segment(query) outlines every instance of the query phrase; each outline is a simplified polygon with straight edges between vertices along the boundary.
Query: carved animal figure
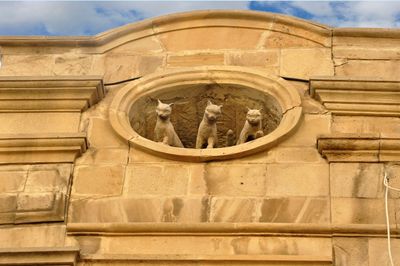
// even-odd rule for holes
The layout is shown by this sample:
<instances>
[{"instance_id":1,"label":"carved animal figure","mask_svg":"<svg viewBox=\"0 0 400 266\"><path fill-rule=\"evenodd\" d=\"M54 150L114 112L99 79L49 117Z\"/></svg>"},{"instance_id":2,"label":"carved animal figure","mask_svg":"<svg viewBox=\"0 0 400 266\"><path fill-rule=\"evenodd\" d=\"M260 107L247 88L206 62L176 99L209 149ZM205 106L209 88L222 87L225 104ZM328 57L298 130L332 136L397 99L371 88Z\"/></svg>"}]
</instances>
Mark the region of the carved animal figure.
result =
<instances>
[{"instance_id":1,"label":"carved animal figure","mask_svg":"<svg viewBox=\"0 0 400 266\"><path fill-rule=\"evenodd\" d=\"M235 144L235 138L233 130L229 129L226 134L226 145L227 147L231 146L234 146Z\"/></svg>"},{"instance_id":2,"label":"carved animal figure","mask_svg":"<svg viewBox=\"0 0 400 266\"><path fill-rule=\"evenodd\" d=\"M222 105L215 105L208 101L203 118L199 126L196 142L196 149L207 148L215 148L218 142L217 137L217 129L216 125L217 119L221 114L221 109Z\"/></svg>"},{"instance_id":3,"label":"carved animal figure","mask_svg":"<svg viewBox=\"0 0 400 266\"><path fill-rule=\"evenodd\" d=\"M154 131L154 137L155 137L154 141L161 142L167 145L177 147L184 147L180 139L175 131L173 126L170 120L170 117L172 109L171 107L174 103L168 104L163 103L158 99L158 104L156 109L157 117L156 125Z\"/></svg>"},{"instance_id":4,"label":"carved animal figure","mask_svg":"<svg viewBox=\"0 0 400 266\"><path fill-rule=\"evenodd\" d=\"M237 144L241 144L258 138L264 136L264 134L262 128L262 119L261 110L253 109L249 109L248 107L248 111L246 116L246 120L237 142Z\"/></svg>"}]
</instances>

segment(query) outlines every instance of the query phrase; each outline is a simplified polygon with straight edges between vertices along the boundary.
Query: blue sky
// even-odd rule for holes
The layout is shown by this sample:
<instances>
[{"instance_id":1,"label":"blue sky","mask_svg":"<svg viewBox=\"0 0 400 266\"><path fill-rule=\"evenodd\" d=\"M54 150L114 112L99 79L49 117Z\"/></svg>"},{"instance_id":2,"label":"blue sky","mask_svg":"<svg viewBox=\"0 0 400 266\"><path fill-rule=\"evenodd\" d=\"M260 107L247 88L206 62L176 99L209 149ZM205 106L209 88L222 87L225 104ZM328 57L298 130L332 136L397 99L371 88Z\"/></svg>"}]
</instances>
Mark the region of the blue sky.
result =
<instances>
[{"instance_id":1,"label":"blue sky","mask_svg":"<svg viewBox=\"0 0 400 266\"><path fill-rule=\"evenodd\" d=\"M166 14L195 10L214 9L236 9L265 11L281 13L319 22L328 25L338 27L375 27L400 28L400 1L273 1L86 1L82 2L78 1L0 1L0 35L51 35L55 36L70 35L94 35L109 29L129 23Z\"/></svg>"}]
</instances>

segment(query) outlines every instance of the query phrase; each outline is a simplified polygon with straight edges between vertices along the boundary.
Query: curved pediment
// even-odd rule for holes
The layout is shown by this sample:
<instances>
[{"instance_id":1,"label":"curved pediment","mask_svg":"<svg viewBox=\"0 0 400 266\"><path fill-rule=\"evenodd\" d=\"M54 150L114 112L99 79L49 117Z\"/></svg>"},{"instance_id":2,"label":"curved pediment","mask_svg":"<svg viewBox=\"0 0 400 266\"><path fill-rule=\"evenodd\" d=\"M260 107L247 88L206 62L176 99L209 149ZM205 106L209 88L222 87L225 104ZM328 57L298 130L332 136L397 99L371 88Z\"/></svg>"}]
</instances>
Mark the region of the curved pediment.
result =
<instances>
[{"instance_id":1,"label":"curved pediment","mask_svg":"<svg viewBox=\"0 0 400 266\"><path fill-rule=\"evenodd\" d=\"M296 18L279 14L264 12L233 10L207 10L181 13L163 16L133 23L104 32L94 36L84 37L0 37L0 44L13 46L20 45L79 47L83 49L88 48L93 52L94 47L96 52L102 53L131 42L137 42L150 49L159 49L170 51L209 49L244 49L267 48L298 47L330 47L331 29L326 26ZM152 46L146 39L153 38L157 35L157 39Z\"/></svg>"}]
</instances>

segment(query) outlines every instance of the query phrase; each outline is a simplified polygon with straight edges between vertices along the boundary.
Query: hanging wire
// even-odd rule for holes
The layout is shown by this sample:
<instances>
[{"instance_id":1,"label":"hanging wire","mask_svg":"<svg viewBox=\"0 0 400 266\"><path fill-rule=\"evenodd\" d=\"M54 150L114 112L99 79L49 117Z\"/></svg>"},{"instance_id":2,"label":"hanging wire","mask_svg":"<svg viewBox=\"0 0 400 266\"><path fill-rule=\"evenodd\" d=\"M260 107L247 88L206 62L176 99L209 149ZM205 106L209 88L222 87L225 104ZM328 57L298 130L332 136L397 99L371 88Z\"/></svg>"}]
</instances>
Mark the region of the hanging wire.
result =
<instances>
[{"instance_id":1,"label":"hanging wire","mask_svg":"<svg viewBox=\"0 0 400 266\"><path fill-rule=\"evenodd\" d=\"M389 178L386 172L385 173L383 183L385 187L385 207L386 221L387 237L387 241L388 253L391 266L394 266L393 257L392 259L391 242L390 223L389 218L388 199L388 193L389 189L391 189L395 191L400 191L400 189L392 187L389 184Z\"/></svg>"},{"instance_id":2,"label":"hanging wire","mask_svg":"<svg viewBox=\"0 0 400 266\"><path fill-rule=\"evenodd\" d=\"M127 82L136 80L141 78L143 76L138 76L140 77L136 77L124 80L114 82L108 83L103 84L106 86L118 85L119 84L125 83Z\"/></svg>"}]
</instances>

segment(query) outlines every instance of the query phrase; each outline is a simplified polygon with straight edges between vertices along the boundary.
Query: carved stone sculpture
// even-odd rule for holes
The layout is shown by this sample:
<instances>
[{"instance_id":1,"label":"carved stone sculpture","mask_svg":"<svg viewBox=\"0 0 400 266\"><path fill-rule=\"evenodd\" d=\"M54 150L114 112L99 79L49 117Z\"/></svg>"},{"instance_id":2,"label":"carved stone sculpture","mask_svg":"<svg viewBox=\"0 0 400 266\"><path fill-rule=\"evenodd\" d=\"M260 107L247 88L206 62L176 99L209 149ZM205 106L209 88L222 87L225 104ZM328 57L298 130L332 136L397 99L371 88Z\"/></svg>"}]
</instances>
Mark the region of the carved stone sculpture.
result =
<instances>
[{"instance_id":1,"label":"carved stone sculpture","mask_svg":"<svg viewBox=\"0 0 400 266\"><path fill-rule=\"evenodd\" d=\"M170 117L172 109L171 107L174 103L168 104L163 103L158 99L158 104L156 109L157 117L156 125L154 131L155 142L161 142L167 145L177 147L184 147L180 139L175 131L173 126L170 120Z\"/></svg>"},{"instance_id":2,"label":"carved stone sculpture","mask_svg":"<svg viewBox=\"0 0 400 266\"><path fill-rule=\"evenodd\" d=\"M221 109L222 105L215 105L208 101L203 118L199 126L198 132L196 140L196 149L207 148L215 148L218 142L217 139L217 129L216 125L217 119L221 114Z\"/></svg>"},{"instance_id":3,"label":"carved stone sculpture","mask_svg":"<svg viewBox=\"0 0 400 266\"><path fill-rule=\"evenodd\" d=\"M227 147L234 146L235 144L235 138L233 130L229 129L227 132L226 137L226 145Z\"/></svg>"},{"instance_id":4,"label":"carved stone sculpture","mask_svg":"<svg viewBox=\"0 0 400 266\"><path fill-rule=\"evenodd\" d=\"M261 110L255 109L249 109L248 107L248 111L246 116L246 120L237 142L237 144L241 144L261 137L265 135L264 134L262 128L262 119Z\"/></svg>"}]
</instances>

